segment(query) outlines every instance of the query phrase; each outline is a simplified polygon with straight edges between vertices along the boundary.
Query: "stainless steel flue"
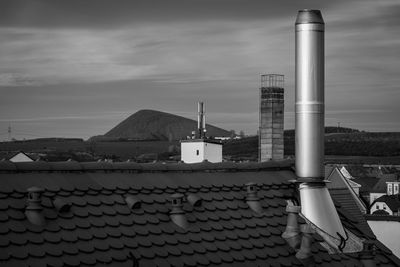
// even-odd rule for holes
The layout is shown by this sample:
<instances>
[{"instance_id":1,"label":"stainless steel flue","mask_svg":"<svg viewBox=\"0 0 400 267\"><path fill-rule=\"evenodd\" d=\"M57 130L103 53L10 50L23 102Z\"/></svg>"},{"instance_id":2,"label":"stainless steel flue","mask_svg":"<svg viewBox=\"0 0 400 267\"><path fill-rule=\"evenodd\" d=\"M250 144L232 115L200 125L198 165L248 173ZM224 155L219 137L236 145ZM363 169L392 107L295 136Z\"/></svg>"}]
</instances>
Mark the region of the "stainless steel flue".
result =
<instances>
[{"instance_id":1,"label":"stainless steel flue","mask_svg":"<svg viewBox=\"0 0 400 267\"><path fill-rule=\"evenodd\" d=\"M296 155L296 173L298 177L320 179L324 179L324 72L324 23L320 10L299 10L295 26L296 32L296 86L295 97L296 147L295 151Z\"/></svg>"},{"instance_id":2,"label":"stainless steel flue","mask_svg":"<svg viewBox=\"0 0 400 267\"><path fill-rule=\"evenodd\" d=\"M299 10L295 26L296 36L296 104L295 108L296 122L296 173L298 177L301 202L301 214L329 244L335 249L342 250L345 245L347 234L344 229L324 181L324 67L324 23L320 10Z\"/></svg>"}]
</instances>

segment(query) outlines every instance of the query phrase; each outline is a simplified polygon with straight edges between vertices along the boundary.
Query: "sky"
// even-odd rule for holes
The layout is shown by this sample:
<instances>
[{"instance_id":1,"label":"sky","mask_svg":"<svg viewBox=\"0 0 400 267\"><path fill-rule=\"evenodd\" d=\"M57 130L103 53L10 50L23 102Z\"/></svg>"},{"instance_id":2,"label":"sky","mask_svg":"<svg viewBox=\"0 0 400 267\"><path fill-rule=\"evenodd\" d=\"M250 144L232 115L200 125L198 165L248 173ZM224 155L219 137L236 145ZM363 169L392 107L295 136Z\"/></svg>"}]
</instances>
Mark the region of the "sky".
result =
<instances>
[{"instance_id":1,"label":"sky","mask_svg":"<svg viewBox=\"0 0 400 267\"><path fill-rule=\"evenodd\" d=\"M325 41L326 81L325 87L326 107L325 125L349 127L367 131L400 131L400 4L399 0L281 1L256 0L148 0L144 1L122 0L2 0L0 11L0 140L7 140L9 126L13 138L63 137L84 138L105 133L132 114L142 109L154 109L196 119L197 101L205 101L207 122L228 130L243 131L247 134L256 134L258 127L258 99L261 74L277 73L285 75L285 129L294 129L294 24L298 9L321 9L326 25Z\"/></svg>"}]
</instances>

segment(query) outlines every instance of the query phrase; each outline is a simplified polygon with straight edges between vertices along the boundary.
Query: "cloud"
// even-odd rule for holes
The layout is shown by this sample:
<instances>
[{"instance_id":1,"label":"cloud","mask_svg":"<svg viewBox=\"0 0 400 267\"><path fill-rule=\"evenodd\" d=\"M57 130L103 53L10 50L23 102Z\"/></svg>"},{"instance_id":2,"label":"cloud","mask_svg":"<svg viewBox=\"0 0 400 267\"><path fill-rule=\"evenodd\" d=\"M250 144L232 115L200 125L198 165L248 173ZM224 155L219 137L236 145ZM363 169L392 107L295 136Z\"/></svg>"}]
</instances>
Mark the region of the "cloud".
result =
<instances>
[{"instance_id":1,"label":"cloud","mask_svg":"<svg viewBox=\"0 0 400 267\"><path fill-rule=\"evenodd\" d=\"M73 1L26 1L4 1L0 14L0 55L0 90L3 96L0 105L0 118L26 118L25 112L35 118L83 116L87 113L119 109L132 113L144 107L167 111L172 109L179 114L195 114L196 100L206 100L210 122L232 129L255 133L258 126L258 89L260 85L260 74L281 73L285 75L285 101L286 115L285 128L293 128L294 76L294 22L297 10L305 7L322 9L326 25L326 93L327 121L332 122L365 123L368 119L378 128L384 129L400 110L398 103L400 92L398 88L400 63L399 4L394 0L371 1L278 1L207 0L203 1L182 0L162 1L118 1L114 2L99 0ZM117 118L94 119L97 123L96 130L114 125L124 118L123 113ZM71 124L82 125L83 120L70 118ZM53 120L55 131L63 125ZM99 132L85 132L84 135L93 135Z\"/></svg>"},{"instance_id":2,"label":"cloud","mask_svg":"<svg viewBox=\"0 0 400 267\"><path fill-rule=\"evenodd\" d=\"M66 30L48 30L38 29L0 28L0 34L8 37L0 40L0 52L3 56L0 71L3 72L0 77L0 86L25 86L30 85L34 86L48 84L98 82L133 79L153 74L155 66L145 63L132 62L128 64L121 62L127 53L132 53L133 46L118 41L118 33L110 31Z\"/></svg>"},{"instance_id":3,"label":"cloud","mask_svg":"<svg viewBox=\"0 0 400 267\"><path fill-rule=\"evenodd\" d=\"M322 4L316 0L293 1L289 0L276 1L254 0L250 1L236 0L171 0L167 1L161 0L152 1L146 0L120 0L116 1L104 0L70 0L66 1L40 0L33 1L25 0L3 0L0 12L0 25L9 26L49 28L88 28L115 29L122 26L152 23L161 23L216 20L235 20L239 22L263 19L264 21L291 17L299 9L311 7L319 8L335 6L344 1L326 1Z\"/></svg>"}]
</instances>

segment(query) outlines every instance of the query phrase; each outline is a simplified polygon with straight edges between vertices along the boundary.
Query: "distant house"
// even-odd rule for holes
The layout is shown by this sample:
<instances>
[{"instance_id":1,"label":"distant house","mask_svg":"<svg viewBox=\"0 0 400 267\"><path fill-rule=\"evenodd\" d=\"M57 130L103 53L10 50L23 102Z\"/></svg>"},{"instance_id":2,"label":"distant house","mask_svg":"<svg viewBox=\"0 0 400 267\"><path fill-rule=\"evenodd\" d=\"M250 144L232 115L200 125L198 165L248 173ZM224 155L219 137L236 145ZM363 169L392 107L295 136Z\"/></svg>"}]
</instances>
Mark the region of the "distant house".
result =
<instances>
[{"instance_id":1,"label":"distant house","mask_svg":"<svg viewBox=\"0 0 400 267\"><path fill-rule=\"evenodd\" d=\"M205 160L215 163L222 162L222 143L214 140L202 139L191 139L187 140L181 140L181 160L186 163L196 163L201 162Z\"/></svg>"},{"instance_id":2,"label":"distant house","mask_svg":"<svg viewBox=\"0 0 400 267\"><path fill-rule=\"evenodd\" d=\"M357 177L352 180L362 186L359 189L359 194L361 198L365 200L368 205L372 204L371 203L370 198L370 194L374 187L379 181L379 179L374 177L363 177L361 178Z\"/></svg>"},{"instance_id":3,"label":"distant house","mask_svg":"<svg viewBox=\"0 0 400 267\"><path fill-rule=\"evenodd\" d=\"M18 152L9 158L8 160L12 162L33 162L34 160L33 158L29 156L25 153L21 151L22 152Z\"/></svg>"},{"instance_id":4,"label":"distant house","mask_svg":"<svg viewBox=\"0 0 400 267\"><path fill-rule=\"evenodd\" d=\"M398 180L396 181L394 181L386 182L387 188L387 195L395 195L399 194L399 189L400 181Z\"/></svg>"},{"instance_id":5,"label":"distant house","mask_svg":"<svg viewBox=\"0 0 400 267\"><path fill-rule=\"evenodd\" d=\"M370 203L372 206L372 203L382 196L387 195L391 195L395 192L393 191L399 192L399 186L400 182L396 174L385 174L381 175L379 180L373 188L370 193Z\"/></svg>"},{"instance_id":6,"label":"distant house","mask_svg":"<svg viewBox=\"0 0 400 267\"><path fill-rule=\"evenodd\" d=\"M400 196L399 194L393 195L394 194L390 195L384 195L375 200L371 206L370 210L371 214L380 214L376 212L378 212L383 210L384 211L389 215L399 216L400 214Z\"/></svg>"}]
</instances>

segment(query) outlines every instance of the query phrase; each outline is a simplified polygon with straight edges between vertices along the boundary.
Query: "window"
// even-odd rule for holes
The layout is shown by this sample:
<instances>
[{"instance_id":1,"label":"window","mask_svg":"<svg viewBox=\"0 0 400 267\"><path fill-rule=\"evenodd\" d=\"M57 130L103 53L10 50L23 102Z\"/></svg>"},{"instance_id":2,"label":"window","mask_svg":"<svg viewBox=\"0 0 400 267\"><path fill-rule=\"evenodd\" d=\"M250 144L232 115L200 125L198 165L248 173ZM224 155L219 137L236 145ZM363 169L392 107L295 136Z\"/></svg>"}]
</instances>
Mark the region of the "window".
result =
<instances>
[{"instance_id":1,"label":"window","mask_svg":"<svg viewBox=\"0 0 400 267\"><path fill-rule=\"evenodd\" d=\"M399 194L399 184L395 183L397 184L394 184L393 194Z\"/></svg>"},{"instance_id":2,"label":"window","mask_svg":"<svg viewBox=\"0 0 400 267\"><path fill-rule=\"evenodd\" d=\"M380 207L377 203L376 208L376 209L380 209Z\"/></svg>"},{"instance_id":3,"label":"window","mask_svg":"<svg viewBox=\"0 0 400 267\"><path fill-rule=\"evenodd\" d=\"M196 150L196 155L199 155L199 150Z\"/></svg>"},{"instance_id":4,"label":"window","mask_svg":"<svg viewBox=\"0 0 400 267\"><path fill-rule=\"evenodd\" d=\"M393 184L389 183L387 185L387 193L388 195L392 195L393 194L392 189L392 185Z\"/></svg>"}]
</instances>

